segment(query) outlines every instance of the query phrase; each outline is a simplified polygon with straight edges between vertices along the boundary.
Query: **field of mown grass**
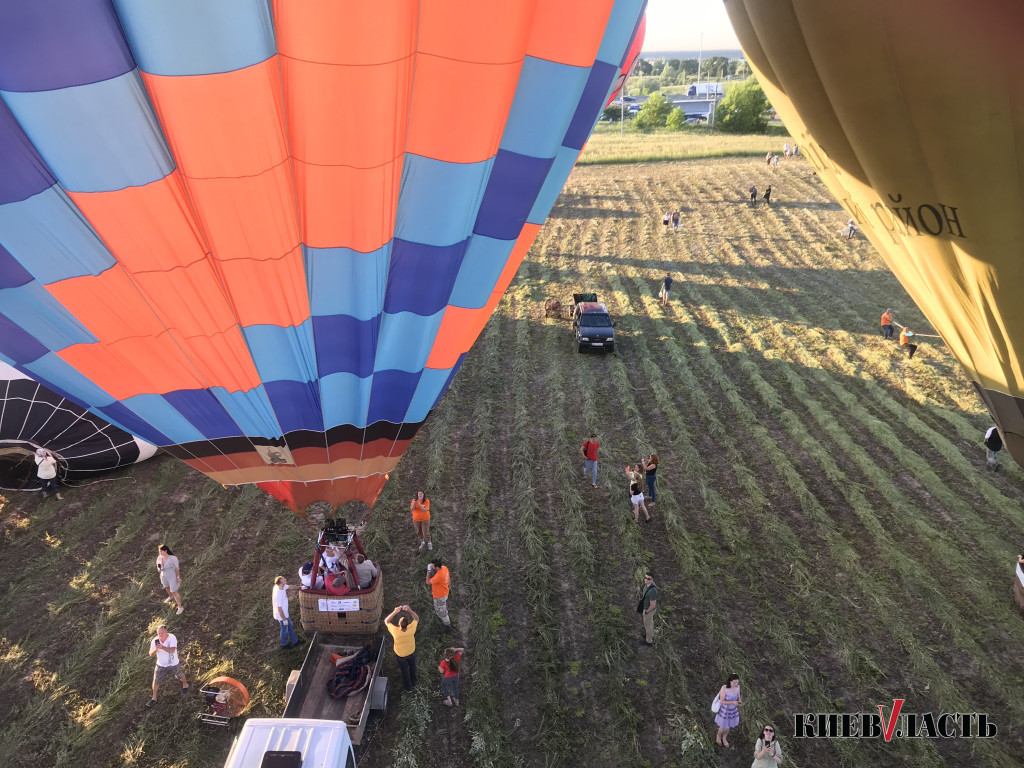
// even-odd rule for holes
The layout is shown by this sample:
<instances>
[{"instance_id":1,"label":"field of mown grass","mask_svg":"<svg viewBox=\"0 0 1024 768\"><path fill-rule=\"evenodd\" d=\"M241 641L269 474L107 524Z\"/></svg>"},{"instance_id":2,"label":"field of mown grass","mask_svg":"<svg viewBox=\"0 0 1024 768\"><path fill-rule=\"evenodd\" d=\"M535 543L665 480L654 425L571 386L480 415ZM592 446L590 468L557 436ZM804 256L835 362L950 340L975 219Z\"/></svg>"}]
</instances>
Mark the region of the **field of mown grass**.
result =
<instances>
[{"instance_id":1,"label":"field of mown grass","mask_svg":"<svg viewBox=\"0 0 1024 768\"><path fill-rule=\"evenodd\" d=\"M580 155L578 165L637 163L704 158L747 156L764 158L767 152L781 153L785 142L791 141L787 135L761 135L727 134L710 130L705 126L686 126L682 131L661 130L649 135L639 134L629 123L624 135L620 135L620 124L599 123Z\"/></svg>"},{"instance_id":2,"label":"field of mown grass","mask_svg":"<svg viewBox=\"0 0 1024 768\"><path fill-rule=\"evenodd\" d=\"M1018 766L1023 749L1024 619L1012 604L1013 561L1024 537L1022 471L1007 458L1008 474L986 474L980 438L989 421L966 379L941 344L924 343L912 362L877 333L880 310L893 305L897 319L925 331L928 325L867 242L837 236L846 218L802 159L766 172L762 161L741 158L577 168L514 282L447 394L393 476L367 527L366 542L389 572L387 606L409 602L425 621L418 638L420 688L410 696L393 687L390 708L368 737L359 766L748 766L759 726L773 721L793 766ZM224 489L162 457L104 484L70 491L63 505L10 494L1 509L0 572L9 584L0 605L0 695L10 706L0 717L0 765L112 765L214 767L224 762L231 736L193 723L199 702L169 693L156 710L144 711L151 668L144 644L162 618L181 639L185 669L193 684L225 672L250 685L253 716L278 713L287 673L301 654L276 651L277 631L268 614L271 579L302 562L311 535L299 520L254 489ZM906 698L905 712L987 711L1001 730L992 740L793 741L794 712L872 712L895 697ZM427 553L415 553L406 500L422 486L433 499L435 547L453 569L452 634L440 632L423 579ZM617 318L615 354L576 354L566 319L544 318L543 302L595 289ZM662 458L653 524L633 524L621 468L649 450ZM716 751L709 700L730 672L740 674L745 701L731 751ZM182 555L186 612L180 619L161 604L153 562L160 539ZM461 709L442 707L434 670L442 648L453 643L468 647ZM654 649L640 648L636 601L648 567L662 587ZM598 489L581 479L578 446L594 428L602 443ZM777 203L751 208L743 202L749 185L771 183ZM656 294L666 270L675 277L671 306L661 309ZM678 206L684 214L679 233L665 232L660 216ZM384 670L396 682L399 670L390 657Z\"/></svg>"}]
</instances>

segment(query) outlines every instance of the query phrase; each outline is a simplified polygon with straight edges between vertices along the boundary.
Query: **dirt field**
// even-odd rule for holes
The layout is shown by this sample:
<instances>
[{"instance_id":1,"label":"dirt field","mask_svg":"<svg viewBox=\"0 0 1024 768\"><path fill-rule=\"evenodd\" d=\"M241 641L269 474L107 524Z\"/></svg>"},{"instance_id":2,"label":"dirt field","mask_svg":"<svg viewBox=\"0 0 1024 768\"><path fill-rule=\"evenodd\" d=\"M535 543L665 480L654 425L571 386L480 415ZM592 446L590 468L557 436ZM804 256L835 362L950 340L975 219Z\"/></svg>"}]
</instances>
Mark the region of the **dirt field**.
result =
<instances>
[{"instance_id":1,"label":"dirt field","mask_svg":"<svg viewBox=\"0 0 1024 768\"><path fill-rule=\"evenodd\" d=\"M879 334L878 316L890 305L898 321L928 333L927 323L866 241L837 235L847 219L801 159L767 172L761 159L727 159L577 168L513 285L440 405L393 476L368 525L367 545L389 573L386 606L409 602L420 614L418 691L404 695L393 656L384 665L392 683L391 703L362 750L359 766L749 766L756 734L769 721L777 727L789 766L1018 766L1024 749L1024 618L1012 606L1013 562L1024 545L1023 471L1005 457L1008 473L986 473L981 437L991 421L942 343L924 343L911 362ZM0 696L10 704L0 723L0 766L220 766L231 735L194 724L199 702L168 689L155 710L144 710L152 668L145 647L161 620L178 635L191 684L227 672L250 686L253 716L279 713L286 676L302 653L276 650L278 630L268 614L271 580L306 561L313 534L300 520L254 489L223 489L165 457L101 484L69 491L64 503L10 495L0 510L0 574L9 585L0 606ZM794 713L889 711L893 698L905 698L904 712L986 712L1000 729L995 739L793 740ZM427 553L416 553L406 505L418 487L431 496L435 548L453 570L452 633L441 632L423 582ZM576 354L566 318L544 318L543 301L595 290L616 318L617 352ZM661 459L652 523L633 524L622 467L653 450ZM731 750L716 749L709 701L732 671L740 676L744 703ZM178 618L162 604L154 562L160 540L182 557L186 613ZM442 706L435 666L449 643L468 647L460 709ZM646 568L660 587L654 648L639 647L641 624L635 609ZM579 446L593 429L601 441L598 489L582 479ZM745 204L747 188L773 183L772 206ZM675 278L670 305L663 310L656 295L666 271ZM665 231L662 213L681 209L680 232Z\"/></svg>"}]
</instances>

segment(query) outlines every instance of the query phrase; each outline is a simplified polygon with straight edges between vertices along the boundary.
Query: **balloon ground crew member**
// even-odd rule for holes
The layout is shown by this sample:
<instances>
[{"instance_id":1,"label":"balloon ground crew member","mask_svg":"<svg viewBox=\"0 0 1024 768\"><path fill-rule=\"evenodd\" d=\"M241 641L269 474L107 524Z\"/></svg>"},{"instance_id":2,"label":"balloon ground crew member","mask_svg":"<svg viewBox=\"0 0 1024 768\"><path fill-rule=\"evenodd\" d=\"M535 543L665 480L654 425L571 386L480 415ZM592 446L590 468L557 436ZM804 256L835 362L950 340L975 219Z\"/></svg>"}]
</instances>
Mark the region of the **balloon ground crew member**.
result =
<instances>
[{"instance_id":1,"label":"balloon ground crew member","mask_svg":"<svg viewBox=\"0 0 1024 768\"><path fill-rule=\"evenodd\" d=\"M892 323L893 321L892 308L887 308L881 317L881 329L884 339L887 340L893 336L893 328Z\"/></svg>"},{"instance_id":2,"label":"balloon ground crew member","mask_svg":"<svg viewBox=\"0 0 1024 768\"><path fill-rule=\"evenodd\" d=\"M450 575L448 569L443 563L442 558L437 557L427 567L426 584L431 587L435 614L446 627L450 627L451 623L447 604L450 591Z\"/></svg>"},{"instance_id":3,"label":"balloon ground crew member","mask_svg":"<svg viewBox=\"0 0 1024 768\"><path fill-rule=\"evenodd\" d=\"M589 471L591 474L593 487L597 488L597 468L599 444L596 438L596 434L592 433L587 441L582 444L581 448L581 452L585 460L583 472L585 478Z\"/></svg>"},{"instance_id":4,"label":"balloon ground crew member","mask_svg":"<svg viewBox=\"0 0 1024 768\"><path fill-rule=\"evenodd\" d=\"M1001 467L997 460L997 454L1003 447L1001 436L996 426L992 426L987 431L985 435L984 444L986 448L986 455L987 461L986 468L990 471L998 472Z\"/></svg>"},{"instance_id":5,"label":"balloon ground crew member","mask_svg":"<svg viewBox=\"0 0 1024 768\"><path fill-rule=\"evenodd\" d=\"M917 345L908 340L915 334L906 326L901 330L900 339L900 343L901 347L906 347L908 352L908 359L912 359L917 348Z\"/></svg>"},{"instance_id":6,"label":"balloon ground crew member","mask_svg":"<svg viewBox=\"0 0 1024 768\"><path fill-rule=\"evenodd\" d=\"M652 646L654 634L654 614L657 608L658 590L652 576L649 572L644 575L644 590L638 606L638 612L642 613L642 618L644 630L644 634L641 638L641 644L645 646Z\"/></svg>"}]
</instances>

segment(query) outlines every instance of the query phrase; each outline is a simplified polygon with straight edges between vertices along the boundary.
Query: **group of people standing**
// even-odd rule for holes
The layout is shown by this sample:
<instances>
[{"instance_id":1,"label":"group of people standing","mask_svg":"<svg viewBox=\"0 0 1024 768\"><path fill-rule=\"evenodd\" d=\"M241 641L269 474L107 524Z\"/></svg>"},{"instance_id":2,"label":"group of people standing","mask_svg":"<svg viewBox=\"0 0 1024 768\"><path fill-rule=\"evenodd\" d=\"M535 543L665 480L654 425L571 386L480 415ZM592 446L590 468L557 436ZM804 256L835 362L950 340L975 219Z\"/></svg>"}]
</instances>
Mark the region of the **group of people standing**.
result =
<instances>
[{"instance_id":1,"label":"group of people standing","mask_svg":"<svg viewBox=\"0 0 1024 768\"><path fill-rule=\"evenodd\" d=\"M385 619L385 626L393 641L393 649L399 664L404 690L411 693L418 684L418 677L416 655L416 634L420 621L419 615L407 604L395 607ZM425 585L430 587L435 615L446 629L452 626L448 606L451 587L451 574L441 557L434 557L426 566ZM459 706L459 681L462 658L466 649L462 647L448 647L444 652L438 667L441 677L441 687L446 707ZM434 549L430 533L430 501L423 491L418 491L410 503L410 510L414 531L419 543L416 551Z\"/></svg>"}]
</instances>

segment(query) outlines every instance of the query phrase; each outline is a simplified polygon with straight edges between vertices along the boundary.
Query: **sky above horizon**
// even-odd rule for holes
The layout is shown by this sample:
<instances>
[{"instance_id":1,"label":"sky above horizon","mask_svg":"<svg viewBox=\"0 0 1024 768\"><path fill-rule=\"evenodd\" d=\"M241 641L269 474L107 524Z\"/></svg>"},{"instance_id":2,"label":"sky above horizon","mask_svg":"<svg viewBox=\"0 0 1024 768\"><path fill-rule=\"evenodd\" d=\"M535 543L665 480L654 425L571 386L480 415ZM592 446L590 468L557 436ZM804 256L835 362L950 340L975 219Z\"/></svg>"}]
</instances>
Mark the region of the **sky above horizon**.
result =
<instances>
[{"instance_id":1,"label":"sky above horizon","mask_svg":"<svg viewBox=\"0 0 1024 768\"><path fill-rule=\"evenodd\" d=\"M722 0L649 0L647 7L647 26L643 51L697 51L701 46L701 33L703 33L703 46L704 50L719 49L741 49L734 33Z\"/></svg>"}]
</instances>

